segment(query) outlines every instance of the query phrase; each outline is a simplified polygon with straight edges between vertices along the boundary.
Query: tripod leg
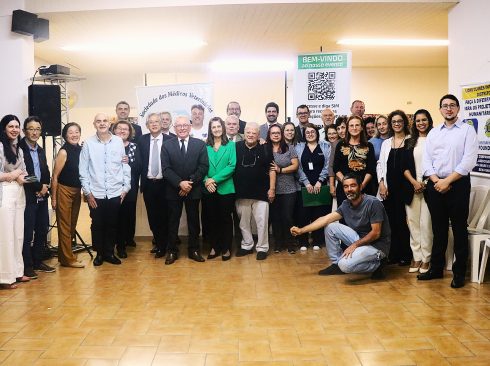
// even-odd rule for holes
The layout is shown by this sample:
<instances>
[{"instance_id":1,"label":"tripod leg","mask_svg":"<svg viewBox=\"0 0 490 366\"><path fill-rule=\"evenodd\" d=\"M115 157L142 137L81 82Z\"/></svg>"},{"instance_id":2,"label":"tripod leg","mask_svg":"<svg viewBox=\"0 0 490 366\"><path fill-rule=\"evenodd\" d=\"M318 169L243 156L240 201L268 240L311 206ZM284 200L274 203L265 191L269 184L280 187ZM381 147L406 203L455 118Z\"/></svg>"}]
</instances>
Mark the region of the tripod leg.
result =
<instances>
[{"instance_id":1,"label":"tripod leg","mask_svg":"<svg viewBox=\"0 0 490 366\"><path fill-rule=\"evenodd\" d=\"M75 231L75 235L80 241L84 248L93 260L93 258L94 258L92 253L90 249L91 249L91 246L88 246L78 232L79 231Z\"/></svg>"}]
</instances>

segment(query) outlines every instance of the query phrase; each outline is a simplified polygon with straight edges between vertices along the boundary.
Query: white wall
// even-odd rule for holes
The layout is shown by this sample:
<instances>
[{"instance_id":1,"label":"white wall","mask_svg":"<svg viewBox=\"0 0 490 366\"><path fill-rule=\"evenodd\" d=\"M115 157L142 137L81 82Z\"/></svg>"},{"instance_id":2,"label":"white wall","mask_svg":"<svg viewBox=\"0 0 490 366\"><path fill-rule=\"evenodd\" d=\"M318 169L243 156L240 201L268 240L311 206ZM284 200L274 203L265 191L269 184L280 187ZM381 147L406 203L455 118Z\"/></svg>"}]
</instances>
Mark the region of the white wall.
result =
<instances>
[{"instance_id":1,"label":"white wall","mask_svg":"<svg viewBox=\"0 0 490 366\"><path fill-rule=\"evenodd\" d=\"M482 82L490 82L490 50L486 36L488 35L488 21L490 14L490 2L486 0L464 0L455 6L449 13L448 23L449 47L448 53L449 85L449 91L457 96L461 96L461 85ZM481 177L472 176L472 184L490 184L490 177L487 176Z\"/></svg>"}]
</instances>

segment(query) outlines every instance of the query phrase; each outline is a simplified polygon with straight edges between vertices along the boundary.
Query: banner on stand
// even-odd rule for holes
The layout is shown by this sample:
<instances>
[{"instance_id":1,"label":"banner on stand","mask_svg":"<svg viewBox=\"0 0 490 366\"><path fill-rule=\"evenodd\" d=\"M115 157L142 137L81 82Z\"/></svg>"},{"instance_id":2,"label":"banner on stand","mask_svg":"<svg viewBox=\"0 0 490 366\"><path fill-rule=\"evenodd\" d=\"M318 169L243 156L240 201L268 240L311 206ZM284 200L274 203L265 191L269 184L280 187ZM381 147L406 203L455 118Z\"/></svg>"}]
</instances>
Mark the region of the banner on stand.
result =
<instances>
[{"instance_id":1,"label":"banner on stand","mask_svg":"<svg viewBox=\"0 0 490 366\"><path fill-rule=\"evenodd\" d=\"M348 115L350 108L350 95L351 81L352 59L351 52L334 52L332 53L322 53L302 54L297 56L297 65L294 76L293 92L294 112L298 106L303 104L308 106L310 110L310 122L314 123L322 126L321 113L325 108L329 108L337 115Z\"/></svg>"},{"instance_id":2,"label":"banner on stand","mask_svg":"<svg viewBox=\"0 0 490 366\"><path fill-rule=\"evenodd\" d=\"M477 132L478 138L478 155L477 164L473 171L481 173L490 174L490 82L470 85L464 85L462 88L462 100L461 113L465 122L473 126Z\"/></svg>"},{"instance_id":3,"label":"banner on stand","mask_svg":"<svg viewBox=\"0 0 490 366\"><path fill-rule=\"evenodd\" d=\"M138 124L142 127L143 133L147 133L146 124L147 116L152 113L170 112L173 120L179 115L187 115L190 120L192 106L198 104L203 106L204 110L204 124L207 129L208 121L214 116L213 97L213 87L211 83L196 83L194 84L182 84L153 86L137 87L136 90L138 106Z\"/></svg>"}]
</instances>

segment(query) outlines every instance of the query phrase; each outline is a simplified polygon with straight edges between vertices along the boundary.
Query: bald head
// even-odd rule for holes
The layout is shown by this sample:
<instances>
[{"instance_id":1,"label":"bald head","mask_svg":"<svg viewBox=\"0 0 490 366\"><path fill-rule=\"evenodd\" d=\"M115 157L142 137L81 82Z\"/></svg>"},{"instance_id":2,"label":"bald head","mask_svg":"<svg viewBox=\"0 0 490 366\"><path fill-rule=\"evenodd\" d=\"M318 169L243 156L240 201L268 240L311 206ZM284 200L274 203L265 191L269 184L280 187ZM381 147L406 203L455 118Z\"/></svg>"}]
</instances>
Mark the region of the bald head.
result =
<instances>
[{"instance_id":1,"label":"bald head","mask_svg":"<svg viewBox=\"0 0 490 366\"><path fill-rule=\"evenodd\" d=\"M109 132L109 120L107 115L103 113L99 113L95 115L93 124L96 129L98 134L104 134Z\"/></svg>"}]
</instances>

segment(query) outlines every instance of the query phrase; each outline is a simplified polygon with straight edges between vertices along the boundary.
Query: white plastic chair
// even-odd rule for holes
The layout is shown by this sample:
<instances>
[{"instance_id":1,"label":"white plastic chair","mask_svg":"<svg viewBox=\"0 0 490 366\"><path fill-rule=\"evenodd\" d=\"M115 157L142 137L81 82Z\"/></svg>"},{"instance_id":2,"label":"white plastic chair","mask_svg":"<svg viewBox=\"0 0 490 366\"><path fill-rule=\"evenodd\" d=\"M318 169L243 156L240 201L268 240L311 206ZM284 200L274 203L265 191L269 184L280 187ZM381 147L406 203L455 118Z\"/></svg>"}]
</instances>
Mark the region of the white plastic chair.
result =
<instances>
[{"instance_id":1,"label":"white plastic chair","mask_svg":"<svg viewBox=\"0 0 490 366\"><path fill-rule=\"evenodd\" d=\"M487 220L490 213L490 186L475 186L471 188L469 208L469 224L468 228L469 236L469 247L471 262L471 282L478 282L479 256L480 252L481 242L490 236L490 230L487 234ZM450 228L448 238L448 248L446 252L446 256L447 270L451 270L454 257L454 239L452 234L452 230Z\"/></svg>"},{"instance_id":2,"label":"white plastic chair","mask_svg":"<svg viewBox=\"0 0 490 366\"><path fill-rule=\"evenodd\" d=\"M479 275L478 283L480 284L483 282L488 258L490 249L490 238L485 240L484 250L483 251L482 260L480 268Z\"/></svg>"}]
</instances>

